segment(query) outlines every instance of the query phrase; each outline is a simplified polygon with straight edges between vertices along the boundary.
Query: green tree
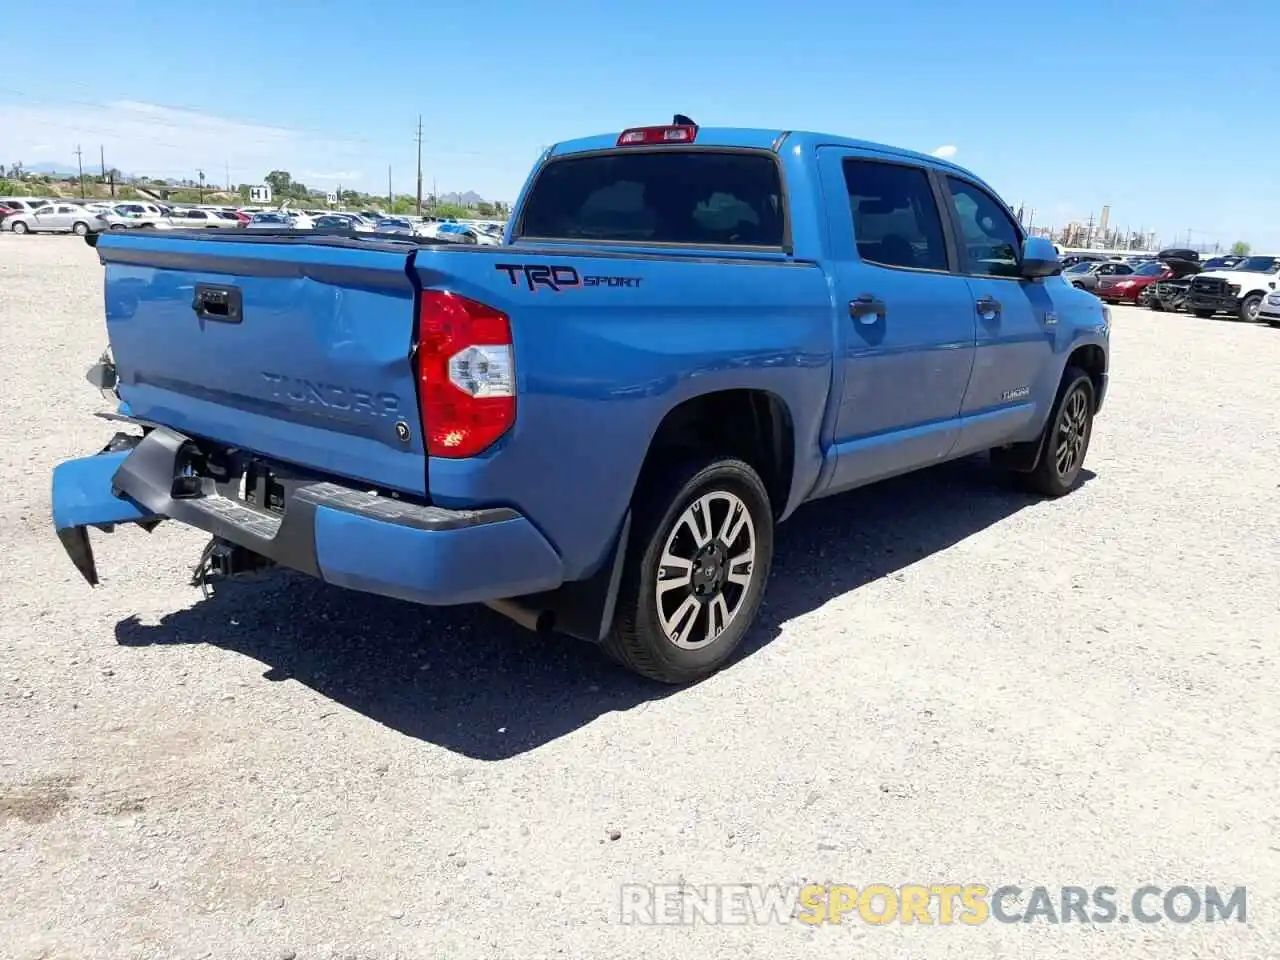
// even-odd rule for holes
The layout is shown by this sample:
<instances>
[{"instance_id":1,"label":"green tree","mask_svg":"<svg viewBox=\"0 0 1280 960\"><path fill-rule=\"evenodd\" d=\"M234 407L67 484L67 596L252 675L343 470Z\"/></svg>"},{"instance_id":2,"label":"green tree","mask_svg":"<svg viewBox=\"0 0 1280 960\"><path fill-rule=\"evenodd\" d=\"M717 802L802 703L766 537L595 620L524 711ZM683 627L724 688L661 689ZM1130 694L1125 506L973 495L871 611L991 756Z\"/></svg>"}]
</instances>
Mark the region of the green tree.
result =
<instances>
[{"instance_id":1,"label":"green tree","mask_svg":"<svg viewBox=\"0 0 1280 960\"><path fill-rule=\"evenodd\" d=\"M287 171L279 170L273 170L264 177L264 183L272 189L273 198L279 200L291 196L294 186L294 182L291 176Z\"/></svg>"},{"instance_id":2,"label":"green tree","mask_svg":"<svg viewBox=\"0 0 1280 960\"><path fill-rule=\"evenodd\" d=\"M447 218L463 219L472 216L472 211L466 207L455 203L444 203L434 208L432 212L436 217Z\"/></svg>"},{"instance_id":3,"label":"green tree","mask_svg":"<svg viewBox=\"0 0 1280 960\"><path fill-rule=\"evenodd\" d=\"M495 216L497 211L494 205L486 201L482 201L477 204L476 209L478 216L482 218L491 218Z\"/></svg>"},{"instance_id":4,"label":"green tree","mask_svg":"<svg viewBox=\"0 0 1280 960\"><path fill-rule=\"evenodd\" d=\"M1249 256L1251 249L1250 244L1244 241L1237 240L1232 246L1230 251L1232 255L1243 256Z\"/></svg>"}]
</instances>

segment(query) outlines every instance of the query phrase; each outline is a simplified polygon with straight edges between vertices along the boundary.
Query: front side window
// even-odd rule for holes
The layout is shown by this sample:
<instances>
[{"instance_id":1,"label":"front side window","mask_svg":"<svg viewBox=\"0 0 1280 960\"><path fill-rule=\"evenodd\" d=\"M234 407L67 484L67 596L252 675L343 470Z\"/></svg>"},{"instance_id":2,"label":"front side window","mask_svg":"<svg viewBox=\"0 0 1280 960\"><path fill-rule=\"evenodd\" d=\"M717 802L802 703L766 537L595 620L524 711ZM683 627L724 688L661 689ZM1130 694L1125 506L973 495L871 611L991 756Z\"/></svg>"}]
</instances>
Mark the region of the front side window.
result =
<instances>
[{"instance_id":1,"label":"front side window","mask_svg":"<svg viewBox=\"0 0 1280 960\"><path fill-rule=\"evenodd\" d=\"M861 260L886 266L914 269L948 270L948 260L941 219L926 171L922 168L862 159L846 159L843 166L857 248Z\"/></svg>"},{"instance_id":2,"label":"front side window","mask_svg":"<svg viewBox=\"0 0 1280 960\"><path fill-rule=\"evenodd\" d=\"M1016 225L1000 204L984 190L966 181L953 177L947 177L946 181L966 251L971 272L982 275L1015 278L1019 276L1019 235Z\"/></svg>"},{"instance_id":3,"label":"front side window","mask_svg":"<svg viewBox=\"0 0 1280 960\"><path fill-rule=\"evenodd\" d=\"M529 238L670 244L754 246L782 246L784 231L781 185L777 165L772 155L700 150L619 152L552 160L538 176L524 210L520 235Z\"/></svg>"},{"instance_id":4,"label":"front side window","mask_svg":"<svg viewBox=\"0 0 1280 960\"><path fill-rule=\"evenodd\" d=\"M1149 264L1145 264L1136 271L1136 275L1140 276L1149 277L1159 276L1165 269L1163 265L1158 263L1153 263Z\"/></svg>"}]
</instances>

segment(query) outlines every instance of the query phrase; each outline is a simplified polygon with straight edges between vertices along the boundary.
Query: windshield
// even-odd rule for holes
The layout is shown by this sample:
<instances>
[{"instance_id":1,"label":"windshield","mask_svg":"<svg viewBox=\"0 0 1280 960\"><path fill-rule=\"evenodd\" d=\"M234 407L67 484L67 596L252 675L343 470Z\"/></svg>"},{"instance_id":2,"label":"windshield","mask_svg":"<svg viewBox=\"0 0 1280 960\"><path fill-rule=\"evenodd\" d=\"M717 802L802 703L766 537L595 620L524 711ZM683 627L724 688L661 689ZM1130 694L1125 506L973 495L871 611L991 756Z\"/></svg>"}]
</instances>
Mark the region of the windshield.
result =
<instances>
[{"instance_id":1,"label":"windshield","mask_svg":"<svg viewBox=\"0 0 1280 960\"><path fill-rule=\"evenodd\" d=\"M1158 276L1163 272L1165 268L1162 264L1156 263L1150 263L1142 266L1135 271L1135 275L1149 277Z\"/></svg>"},{"instance_id":2,"label":"windshield","mask_svg":"<svg viewBox=\"0 0 1280 960\"><path fill-rule=\"evenodd\" d=\"M1092 262L1084 261L1075 264L1065 270L1064 273L1075 273L1073 274L1085 273L1092 269L1096 265Z\"/></svg>"},{"instance_id":3,"label":"windshield","mask_svg":"<svg viewBox=\"0 0 1280 960\"><path fill-rule=\"evenodd\" d=\"M1238 271L1249 272L1270 273L1280 268L1280 262L1275 257L1263 256L1253 256L1245 259L1231 269Z\"/></svg>"},{"instance_id":4,"label":"windshield","mask_svg":"<svg viewBox=\"0 0 1280 960\"><path fill-rule=\"evenodd\" d=\"M591 239L618 242L673 244L782 246L784 234L781 183L774 156L761 153L732 153L703 150L667 152L648 150L639 152L623 151L553 160L539 173L525 207L519 232L521 236L554 239Z\"/></svg>"}]
</instances>

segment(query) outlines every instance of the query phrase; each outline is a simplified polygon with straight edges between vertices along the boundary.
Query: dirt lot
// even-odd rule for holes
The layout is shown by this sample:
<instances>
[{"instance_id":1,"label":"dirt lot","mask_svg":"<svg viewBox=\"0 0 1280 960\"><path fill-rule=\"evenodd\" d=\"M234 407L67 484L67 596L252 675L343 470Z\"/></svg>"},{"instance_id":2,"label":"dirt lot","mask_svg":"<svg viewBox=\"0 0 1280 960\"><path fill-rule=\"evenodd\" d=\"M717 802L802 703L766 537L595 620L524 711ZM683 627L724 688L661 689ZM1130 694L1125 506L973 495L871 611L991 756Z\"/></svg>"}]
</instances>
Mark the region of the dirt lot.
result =
<instances>
[{"instance_id":1,"label":"dirt lot","mask_svg":"<svg viewBox=\"0 0 1280 960\"><path fill-rule=\"evenodd\" d=\"M1113 382L1080 491L1059 502L1037 502L997 486L981 462L965 462L811 506L784 527L764 621L744 657L706 684L673 692L631 679L583 644L539 640L483 609L435 611L358 595L278 572L205 600L185 582L205 538L175 525L96 536L103 586L90 591L61 552L49 522L49 470L60 459L94 451L114 430L90 414L108 407L82 377L104 345L100 269L92 250L75 238L0 238L0 543L0 956L76 958L467 957L1274 957L1280 954L1280 677L1276 655L1280 602L1280 329L1119 309L1115 315ZM851 915L844 924L640 927L619 922L621 883L801 883L1081 884L1248 887L1248 923L869 925Z\"/></svg>"}]
</instances>

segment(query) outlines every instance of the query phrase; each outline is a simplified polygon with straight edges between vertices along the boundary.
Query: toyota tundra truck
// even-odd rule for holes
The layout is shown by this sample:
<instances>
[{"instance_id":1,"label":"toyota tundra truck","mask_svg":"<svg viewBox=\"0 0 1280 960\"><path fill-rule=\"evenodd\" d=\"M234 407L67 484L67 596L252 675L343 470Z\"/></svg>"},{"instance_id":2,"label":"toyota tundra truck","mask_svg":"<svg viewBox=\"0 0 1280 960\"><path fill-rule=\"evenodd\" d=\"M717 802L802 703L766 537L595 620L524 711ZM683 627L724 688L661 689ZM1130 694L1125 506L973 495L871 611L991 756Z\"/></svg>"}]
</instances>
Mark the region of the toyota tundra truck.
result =
<instances>
[{"instance_id":1,"label":"toyota tundra truck","mask_svg":"<svg viewBox=\"0 0 1280 960\"><path fill-rule=\"evenodd\" d=\"M975 175L941 158L837 136L776 130L702 128L679 116L677 122L555 144L536 161L499 247L352 233L108 233L95 242L105 273L106 352L90 379L117 396L119 433L99 452L56 465L52 478L52 520L67 554L91 586L99 580L88 531L173 520L211 534L197 570L210 577L281 565L338 586L430 605L484 603L526 626L596 642L624 666L663 683L694 682L721 667L753 626L770 573L776 527L804 503L980 451L1039 494L1057 498L1076 487L1108 381L1110 315L1104 303L1064 282L1052 243L1026 234L995 191Z\"/></svg>"}]
</instances>

